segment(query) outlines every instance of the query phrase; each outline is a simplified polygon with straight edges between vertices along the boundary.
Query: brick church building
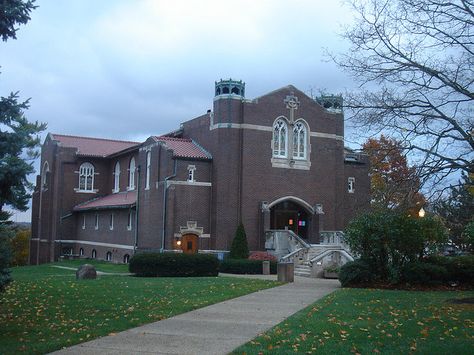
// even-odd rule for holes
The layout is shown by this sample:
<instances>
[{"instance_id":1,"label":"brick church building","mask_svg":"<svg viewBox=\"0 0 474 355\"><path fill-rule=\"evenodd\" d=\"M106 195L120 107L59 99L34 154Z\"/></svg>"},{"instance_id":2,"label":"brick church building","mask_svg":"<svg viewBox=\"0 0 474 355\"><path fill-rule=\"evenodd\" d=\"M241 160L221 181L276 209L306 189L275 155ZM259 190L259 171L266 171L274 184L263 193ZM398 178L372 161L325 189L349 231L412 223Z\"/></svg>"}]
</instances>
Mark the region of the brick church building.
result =
<instances>
[{"instance_id":1,"label":"brick church building","mask_svg":"<svg viewBox=\"0 0 474 355\"><path fill-rule=\"evenodd\" d=\"M42 147L41 167L33 197L30 263L35 264L57 260L60 256L69 254L126 263L134 252L142 250L181 250L185 252L225 252L229 249L238 224L242 222L246 230L250 250L265 250L265 232L276 230L290 230L311 244L317 244L323 231L342 231L349 220L369 205L368 157L344 148L344 121L341 96L325 96L314 99L290 85L254 99L245 99L245 85L242 81L222 80L215 84L213 110L183 123L177 130L163 136L151 136L144 143L72 136L49 133Z\"/></svg>"}]
</instances>

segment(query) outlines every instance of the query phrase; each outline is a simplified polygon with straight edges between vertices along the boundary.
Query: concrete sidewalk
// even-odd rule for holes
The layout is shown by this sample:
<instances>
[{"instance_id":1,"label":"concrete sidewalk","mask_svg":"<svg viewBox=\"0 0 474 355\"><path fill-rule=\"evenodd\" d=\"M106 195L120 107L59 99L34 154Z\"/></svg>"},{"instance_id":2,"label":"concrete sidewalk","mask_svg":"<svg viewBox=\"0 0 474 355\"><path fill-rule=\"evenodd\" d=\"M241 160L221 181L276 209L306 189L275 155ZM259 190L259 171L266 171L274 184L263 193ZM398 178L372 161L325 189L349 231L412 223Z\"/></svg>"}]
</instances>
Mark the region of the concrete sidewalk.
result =
<instances>
[{"instance_id":1,"label":"concrete sidewalk","mask_svg":"<svg viewBox=\"0 0 474 355\"><path fill-rule=\"evenodd\" d=\"M212 305L167 319L128 330L112 336L107 336L58 351L52 354L209 354L226 354L255 337L259 334L271 328L296 312L340 287L339 280L314 279L299 277L295 277L295 282L274 288L261 291Z\"/></svg>"}]
</instances>

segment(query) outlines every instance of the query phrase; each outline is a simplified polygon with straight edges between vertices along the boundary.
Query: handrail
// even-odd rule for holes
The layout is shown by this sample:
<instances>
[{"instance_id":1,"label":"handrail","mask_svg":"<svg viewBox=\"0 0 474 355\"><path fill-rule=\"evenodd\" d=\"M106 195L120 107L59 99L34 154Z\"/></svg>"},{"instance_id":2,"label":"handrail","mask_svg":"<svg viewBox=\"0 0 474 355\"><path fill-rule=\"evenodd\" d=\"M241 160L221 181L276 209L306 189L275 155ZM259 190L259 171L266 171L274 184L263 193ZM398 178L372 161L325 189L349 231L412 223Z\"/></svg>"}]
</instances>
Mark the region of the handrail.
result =
<instances>
[{"instance_id":1,"label":"handrail","mask_svg":"<svg viewBox=\"0 0 474 355\"><path fill-rule=\"evenodd\" d=\"M353 256L349 254L346 250L342 249L338 249L334 248L335 249L328 249L309 260L309 262L311 265L315 262L319 261L328 255L334 252L338 252L348 259L349 261L353 261L354 260Z\"/></svg>"},{"instance_id":2,"label":"handrail","mask_svg":"<svg viewBox=\"0 0 474 355\"><path fill-rule=\"evenodd\" d=\"M303 239L291 230L288 230L289 235L293 238L297 240L304 248L309 248L312 246Z\"/></svg>"},{"instance_id":3,"label":"handrail","mask_svg":"<svg viewBox=\"0 0 474 355\"><path fill-rule=\"evenodd\" d=\"M281 261L285 260L297 254L301 251L305 250L305 248L299 248L290 253L281 257L280 260Z\"/></svg>"}]
</instances>

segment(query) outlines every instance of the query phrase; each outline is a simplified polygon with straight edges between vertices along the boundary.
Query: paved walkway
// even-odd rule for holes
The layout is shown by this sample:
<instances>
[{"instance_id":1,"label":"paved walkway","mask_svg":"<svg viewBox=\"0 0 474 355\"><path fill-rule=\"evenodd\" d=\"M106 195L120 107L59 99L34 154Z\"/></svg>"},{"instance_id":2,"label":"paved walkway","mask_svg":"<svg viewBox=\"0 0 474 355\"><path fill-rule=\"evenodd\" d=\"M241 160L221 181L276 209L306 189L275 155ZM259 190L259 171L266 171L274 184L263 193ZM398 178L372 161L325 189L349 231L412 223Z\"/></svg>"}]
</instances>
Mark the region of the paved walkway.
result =
<instances>
[{"instance_id":1,"label":"paved walkway","mask_svg":"<svg viewBox=\"0 0 474 355\"><path fill-rule=\"evenodd\" d=\"M295 282L274 288L261 291L212 305L167 319L128 330L112 336L107 336L55 352L54 354L170 354L226 354L282 321L303 308L340 287L339 281L335 280L315 279L295 277ZM275 279L274 275L269 279Z\"/></svg>"}]
</instances>

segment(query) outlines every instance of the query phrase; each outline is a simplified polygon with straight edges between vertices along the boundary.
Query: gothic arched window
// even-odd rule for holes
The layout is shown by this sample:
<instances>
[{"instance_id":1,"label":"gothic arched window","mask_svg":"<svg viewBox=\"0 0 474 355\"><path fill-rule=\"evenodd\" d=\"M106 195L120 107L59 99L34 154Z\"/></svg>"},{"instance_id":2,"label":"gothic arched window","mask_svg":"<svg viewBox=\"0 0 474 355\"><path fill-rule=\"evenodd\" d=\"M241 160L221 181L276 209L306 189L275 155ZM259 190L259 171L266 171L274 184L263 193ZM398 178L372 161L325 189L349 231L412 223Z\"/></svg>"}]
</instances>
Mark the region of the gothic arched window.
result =
<instances>
[{"instance_id":1,"label":"gothic arched window","mask_svg":"<svg viewBox=\"0 0 474 355\"><path fill-rule=\"evenodd\" d=\"M115 165L114 172L114 191L112 192L119 192L120 190L120 163L117 161Z\"/></svg>"},{"instance_id":2,"label":"gothic arched window","mask_svg":"<svg viewBox=\"0 0 474 355\"><path fill-rule=\"evenodd\" d=\"M287 147L288 127L286 121L282 119L277 119L273 127L273 157L287 157Z\"/></svg>"},{"instance_id":3,"label":"gothic arched window","mask_svg":"<svg viewBox=\"0 0 474 355\"><path fill-rule=\"evenodd\" d=\"M303 122L299 121L295 123L293 130L293 158L298 159L306 159L307 145L307 130L306 126Z\"/></svg>"},{"instance_id":4,"label":"gothic arched window","mask_svg":"<svg viewBox=\"0 0 474 355\"><path fill-rule=\"evenodd\" d=\"M93 191L94 189L94 166L90 163L86 162L86 163L81 164L79 171L79 190L82 191Z\"/></svg>"},{"instance_id":5,"label":"gothic arched window","mask_svg":"<svg viewBox=\"0 0 474 355\"><path fill-rule=\"evenodd\" d=\"M128 189L130 190L134 190L135 188L135 176L136 168L135 159L136 158L132 157L129 164L129 182Z\"/></svg>"},{"instance_id":6,"label":"gothic arched window","mask_svg":"<svg viewBox=\"0 0 474 355\"><path fill-rule=\"evenodd\" d=\"M47 186L49 182L49 173L50 173L49 169L49 165L47 161L46 160L43 166L41 179L42 187L47 187Z\"/></svg>"}]
</instances>

